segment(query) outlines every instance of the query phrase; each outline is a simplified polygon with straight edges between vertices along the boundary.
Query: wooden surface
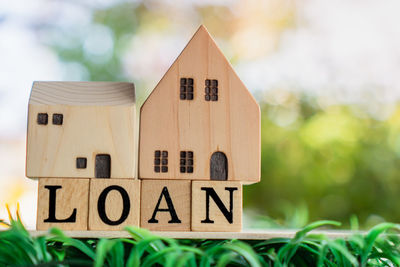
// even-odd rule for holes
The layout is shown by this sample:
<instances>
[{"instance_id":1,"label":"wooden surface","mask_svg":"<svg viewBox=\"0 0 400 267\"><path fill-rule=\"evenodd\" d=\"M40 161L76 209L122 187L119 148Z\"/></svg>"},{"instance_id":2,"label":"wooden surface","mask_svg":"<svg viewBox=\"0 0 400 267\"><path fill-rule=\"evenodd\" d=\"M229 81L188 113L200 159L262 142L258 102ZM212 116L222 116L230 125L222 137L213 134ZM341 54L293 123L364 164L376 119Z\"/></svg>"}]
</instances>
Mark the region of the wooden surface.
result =
<instances>
[{"instance_id":1,"label":"wooden surface","mask_svg":"<svg viewBox=\"0 0 400 267\"><path fill-rule=\"evenodd\" d=\"M242 186L241 182L211 181L192 181L192 214L191 231L198 231L229 232L239 232L242 228ZM211 188L216 192L216 200L206 193L207 192L206 188ZM231 221L227 217L223 212L224 207L229 212ZM217 199L222 202L222 208L217 205Z\"/></svg>"},{"instance_id":2,"label":"wooden surface","mask_svg":"<svg viewBox=\"0 0 400 267\"><path fill-rule=\"evenodd\" d=\"M170 180L142 180L141 199L141 227L152 230L167 231L190 231L191 225L191 181L189 180L184 181ZM158 211L154 217L158 222L153 221L152 219L157 206L158 207ZM166 205L168 200L170 202L170 206ZM174 217L174 212L177 216ZM167 200L168 196L170 199ZM161 209L165 211L160 211Z\"/></svg>"},{"instance_id":3,"label":"wooden surface","mask_svg":"<svg viewBox=\"0 0 400 267\"><path fill-rule=\"evenodd\" d=\"M96 179L91 179L90 182L89 223L89 230L122 230L127 225L139 226L140 208L140 181L131 179L103 179L100 178ZM99 199L102 192L105 197L104 205L105 207L105 214L102 215L113 222L121 221L120 223L113 225L107 223L107 221L102 220L99 214ZM124 191L121 192L115 189L111 190L107 193L103 191L111 186L120 186ZM127 192L124 196L128 201L127 205L123 201L123 192ZM124 217L124 208L127 213L126 217Z\"/></svg>"},{"instance_id":4,"label":"wooden surface","mask_svg":"<svg viewBox=\"0 0 400 267\"><path fill-rule=\"evenodd\" d=\"M293 238L298 230L294 229L263 229L261 230L248 230L241 232L170 232L152 231L152 233L158 236L180 239L229 239L252 240L267 240L273 238ZM65 231L65 235L76 238L127 238L131 237L128 232L124 231ZM324 235L330 238L346 238L356 233L365 234L367 232L358 232L342 230L316 230L311 232L308 234ZM48 231L30 231L30 235L37 236L45 235Z\"/></svg>"},{"instance_id":5,"label":"wooden surface","mask_svg":"<svg viewBox=\"0 0 400 267\"><path fill-rule=\"evenodd\" d=\"M38 81L33 83L29 104L42 105L56 105L85 106L92 105L99 106L126 105L130 106L135 103L135 91L133 83L121 82L46 82Z\"/></svg>"},{"instance_id":6,"label":"wooden surface","mask_svg":"<svg viewBox=\"0 0 400 267\"><path fill-rule=\"evenodd\" d=\"M145 102L141 108L139 159L139 177L143 179L187 179L206 180L210 179L210 161L212 153L219 151L224 152L228 160L228 180L250 183L258 182L260 178L260 110L258 104L234 71L205 28L201 26ZM154 154L156 150L168 150L168 172L154 172ZM180 151L194 151L193 173L180 173ZM193 100L180 100L180 94L181 78L193 79ZM205 95L206 79L218 80L218 101L205 101Z\"/></svg>"},{"instance_id":7,"label":"wooden surface","mask_svg":"<svg viewBox=\"0 0 400 267\"><path fill-rule=\"evenodd\" d=\"M65 179L43 178L39 180L38 187L38 198L37 221L37 230L45 230L53 227L57 227L66 230L87 230L88 211L89 191L89 179ZM55 223L45 222L45 221L49 216L49 207L50 203L49 199L50 195L50 190L45 188L45 186L60 186L62 187L56 190L55 206L56 210L56 218L60 220L67 219L73 214L73 210L76 209L76 222Z\"/></svg>"},{"instance_id":8,"label":"wooden surface","mask_svg":"<svg viewBox=\"0 0 400 267\"><path fill-rule=\"evenodd\" d=\"M125 83L80 83L67 82L65 83L41 82L34 84L29 106L28 119L26 176L32 178L50 177L63 178L90 178L95 177L95 159L97 154L107 154L111 156L111 178L136 178L136 143L135 139L136 131L136 111L134 99L134 89L133 84ZM38 113L48 114L48 121L47 125L37 123ZM53 124L52 120L53 114L63 114L63 120L61 125ZM77 158L87 158L87 168L77 168ZM119 89L124 93L119 94L115 88L119 86L123 86ZM74 98L79 96L83 97L80 102ZM119 100L122 96L126 97L123 101ZM110 102L106 105L106 98ZM82 92L77 90L84 88Z\"/></svg>"}]
</instances>

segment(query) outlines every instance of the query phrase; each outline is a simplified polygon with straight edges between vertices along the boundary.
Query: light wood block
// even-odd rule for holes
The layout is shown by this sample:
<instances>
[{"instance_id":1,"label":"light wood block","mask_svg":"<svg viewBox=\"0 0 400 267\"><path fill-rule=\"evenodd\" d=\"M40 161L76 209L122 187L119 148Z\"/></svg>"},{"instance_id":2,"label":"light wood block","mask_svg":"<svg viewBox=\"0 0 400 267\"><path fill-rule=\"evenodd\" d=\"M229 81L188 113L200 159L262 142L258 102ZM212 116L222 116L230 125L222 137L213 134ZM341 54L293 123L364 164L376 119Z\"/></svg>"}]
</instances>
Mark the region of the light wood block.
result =
<instances>
[{"instance_id":1,"label":"light wood block","mask_svg":"<svg viewBox=\"0 0 400 267\"><path fill-rule=\"evenodd\" d=\"M57 227L63 230L87 230L89 194L89 179L70 179L43 178L39 179L38 188L38 201L37 224L37 230L45 230L53 227Z\"/></svg>"},{"instance_id":2,"label":"light wood block","mask_svg":"<svg viewBox=\"0 0 400 267\"><path fill-rule=\"evenodd\" d=\"M127 225L139 226L140 208L140 180L128 179L91 179L90 184L89 230L121 230Z\"/></svg>"},{"instance_id":3,"label":"light wood block","mask_svg":"<svg viewBox=\"0 0 400 267\"><path fill-rule=\"evenodd\" d=\"M222 180L225 172L229 181L242 181L246 183L260 182L260 109L256 101L239 78L210 35L202 25L147 99L141 108L139 152L139 178L144 179L177 179L210 180L211 177ZM156 172L155 159L155 151L168 151L168 170L164 173L161 166L160 172ZM181 151L193 151L193 168L191 172L181 172ZM217 168L213 168L211 160L215 152L221 152L227 157L215 157L224 161L219 166L227 165L227 171L216 172ZM217 88L218 94L218 101L206 101L206 88ZM182 88L186 93L185 99L181 100L181 79L185 79ZM193 99L188 101L189 91L193 89ZM213 80L217 80L218 86L212 87ZM206 86L206 80L210 80L210 86Z\"/></svg>"},{"instance_id":4,"label":"light wood block","mask_svg":"<svg viewBox=\"0 0 400 267\"><path fill-rule=\"evenodd\" d=\"M26 176L33 178L90 178L98 176L109 176L113 178L136 178L136 155L135 146L136 124L135 91L133 84L117 82L34 82L29 103L28 118ZM109 155L109 161L100 155Z\"/></svg>"},{"instance_id":5,"label":"light wood block","mask_svg":"<svg viewBox=\"0 0 400 267\"><path fill-rule=\"evenodd\" d=\"M242 228L242 184L238 182L210 181L192 181L192 214L191 231L200 231L215 232L219 231L224 232L239 232Z\"/></svg>"},{"instance_id":6,"label":"light wood block","mask_svg":"<svg viewBox=\"0 0 400 267\"><path fill-rule=\"evenodd\" d=\"M162 231L190 231L191 225L191 181L167 180L142 180L141 199L141 227L151 230Z\"/></svg>"}]
</instances>

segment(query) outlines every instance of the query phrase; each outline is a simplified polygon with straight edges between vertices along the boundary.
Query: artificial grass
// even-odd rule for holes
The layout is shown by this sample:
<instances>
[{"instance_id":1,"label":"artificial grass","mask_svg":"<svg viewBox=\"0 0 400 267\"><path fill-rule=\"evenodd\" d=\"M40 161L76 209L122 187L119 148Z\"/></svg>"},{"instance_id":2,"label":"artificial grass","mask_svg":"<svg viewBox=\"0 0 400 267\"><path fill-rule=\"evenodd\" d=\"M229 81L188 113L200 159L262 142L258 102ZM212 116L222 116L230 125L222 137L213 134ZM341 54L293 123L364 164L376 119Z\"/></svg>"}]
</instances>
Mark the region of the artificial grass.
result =
<instances>
[{"instance_id":1,"label":"artificial grass","mask_svg":"<svg viewBox=\"0 0 400 267\"><path fill-rule=\"evenodd\" d=\"M309 232L319 227L332 225L336 226L340 224L332 221L321 221L310 224L298 232L294 238L276 238L263 241L213 240L178 240L156 236L143 229L132 227L126 227L132 238L104 239L75 239L67 237L61 230L54 228L49 231L48 235L40 237L32 237L24 227L17 212L17 219L10 218L9 229L0 232L0 266L110 266L114 267L131 266L169 266L173 267L186 266L400 266L400 239L398 235L388 233L389 230L400 230L400 225L389 223L382 223L373 228L365 235L357 233L346 239L330 239L322 235L314 235Z\"/></svg>"}]
</instances>

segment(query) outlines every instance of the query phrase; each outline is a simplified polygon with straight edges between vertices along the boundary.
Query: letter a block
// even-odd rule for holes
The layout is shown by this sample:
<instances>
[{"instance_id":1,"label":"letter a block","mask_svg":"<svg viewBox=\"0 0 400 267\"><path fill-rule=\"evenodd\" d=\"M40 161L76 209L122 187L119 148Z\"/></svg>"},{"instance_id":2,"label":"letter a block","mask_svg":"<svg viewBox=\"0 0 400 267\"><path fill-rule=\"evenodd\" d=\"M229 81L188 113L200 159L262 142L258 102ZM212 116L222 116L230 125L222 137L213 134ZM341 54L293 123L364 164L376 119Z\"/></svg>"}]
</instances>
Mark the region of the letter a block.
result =
<instances>
[{"instance_id":1,"label":"letter a block","mask_svg":"<svg viewBox=\"0 0 400 267\"><path fill-rule=\"evenodd\" d=\"M69 178L65 179L53 178L39 178L38 199L37 226L37 230L46 230L52 227L57 227L66 230L87 230L89 191L89 179L77 179Z\"/></svg>"},{"instance_id":2,"label":"letter a block","mask_svg":"<svg viewBox=\"0 0 400 267\"><path fill-rule=\"evenodd\" d=\"M216 231L231 232L240 232L242 227L242 186L241 182L209 181L192 181L192 231L203 231L212 232Z\"/></svg>"},{"instance_id":3,"label":"letter a block","mask_svg":"<svg viewBox=\"0 0 400 267\"><path fill-rule=\"evenodd\" d=\"M191 181L189 180L182 181L176 180L142 180L141 203L141 227L151 230L164 231L190 231L191 225L190 226L191 217L190 213L191 205Z\"/></svg>"},{"instance_id":4,"label":"letter a block","mask_svg":"<svg viewBox=\"0 0 400 267\"><path fill-rule=\"evenodd\" d=\"M140 206L140 181L132 179L91 179L90 184L89 228L89 230L123 230L124 227L130 225L139 226Z\"/></svg>"}]
</instances>

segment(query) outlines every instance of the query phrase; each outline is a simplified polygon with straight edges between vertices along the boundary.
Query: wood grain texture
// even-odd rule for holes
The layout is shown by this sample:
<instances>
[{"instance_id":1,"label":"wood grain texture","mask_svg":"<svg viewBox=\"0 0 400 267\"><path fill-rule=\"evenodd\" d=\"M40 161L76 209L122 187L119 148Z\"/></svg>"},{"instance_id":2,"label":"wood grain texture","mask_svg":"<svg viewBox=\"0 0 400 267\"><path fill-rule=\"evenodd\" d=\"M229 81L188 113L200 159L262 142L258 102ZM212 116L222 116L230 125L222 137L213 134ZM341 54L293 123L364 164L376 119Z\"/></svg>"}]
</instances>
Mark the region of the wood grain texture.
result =
<instances>
[{"instance_id":1,"label":"wood grain texture","mask_svg":"<svg viewBox=\"0 0 400 267\"><path fill-rule=\"evenodd\" d=\"M86 87L79 86L80 83L58 83L48 82L34 83L29 107L28 119L26 176L33 178L90 178L95 177L95 158L97 154L108 154L111 158L111 178L136 178L136 114L133 84L123 83L124 94L117 94L113 83L85 83ZM38 125L37 120L39 113L48 114L48 123L44 125ZM53 114L63 114L62 125L53 124L52 119ZM87 168L77 168L77 158L87 158ZM114 93L116 98L126 96L125 101L114 101ZM82 97L81 102L69 103L78 96ZM109 105L105 105L106 98L110 100ZM77 90L82 88L87 88L81 92ZM90 94L88 87L93 89ZM97 98L99 105L95 104ZM127 97L128 92L132 97ZM68 101L64 100L63 95Z\"/></svg>"},{"instance_id":2,"label":"wood grain texture","mask_svg":"<svg viewBox=\"0 0 400 267\"><path fill-rule=\"evenodd\" d=\"M89 224L89 230L121 230L128 225L139 226L140 210L140 180L128 179L99 179L90 179ZM98 209L102 202L102 198L104 203L103 208ZM116 224L111 224L106 220L109 220ZM124 199L127 199L127 203L124 203Z\"/></svg>"},{"instance_id":3,"label":"wood grain texture","mask_svg":"<svg viewBox=\"0 0 400 267\"><path fill-rule=\"evenodd\" d=\"M258 182L260 178L260 111L259 106L234 71L205 28L202 25L150 95L141 108L139 158L139 177L143 179L183 179L210 180L210 159L213 152L220 151L226 154L228 161L228 181ZM169 159L168 173L155 173L153 163L155 150L167 150L169 154ZM193 173L180 173L180 151L194 151ZM180 100L180 81L181 77L193 79L194 96L193 100ZM218 80L218 101L205 101L205 79Z\"/></svg>"},{"instance_id":4,"label":"wood grain texture","mask_svg":"<svg viewBox=\"0 0 400 267\"><path fill-rule=\"evenodd\" d=\"M192 216L191 229L192 231L225 232L240 232L242 228L242 182L217 181L192 181ZM214 190L215 195L212 194Z\"/></svg>"},{"instance_id":5,"label":"wood grain texture","mask_svg":"<svg viewBox=\"0 0 400 267\"><path fill-rule=\"evenodd\" d=\"M45 230L53 227L57 227L63 230L87 230L89 194L89 179L70 179L43 178L39 179L38 188L38 198L37 221L37 230ZM75 222L44 222L51 217L50 205L50 200L51 192L50 188L45 187L53 186L52 188L55 192L55 217L59 220L64 220L69 218L74 212L76 210ZM55 188L54 186L59 187L61 188Z\"/></svg>"},{"instance_id":6,"label":"wood grain texture","mask_svg":"<svg viewBox=\"0 0 400 267\"><path fill-rule=\"evenodd\" d=\"M151 230L164 231L190 231L191 225L191 181L167 180L142 180L141 199L141 227ZM155 210L157 211L155 215Z\"/></svg>"},{"instance_id":7,"label":"wood grain texture","mask_svg":"<svg viewBox=\"0 0 400 267\"><path fill-rule=\"evenodd\" d=\"M135 103L135 91L133 83L121 82L54 82L38 81L33 83L29 104L44 105L58 105L81 106L86 106L90 105L99 106L127 105L130 106Z\"/></svg>"}]
</instances>

